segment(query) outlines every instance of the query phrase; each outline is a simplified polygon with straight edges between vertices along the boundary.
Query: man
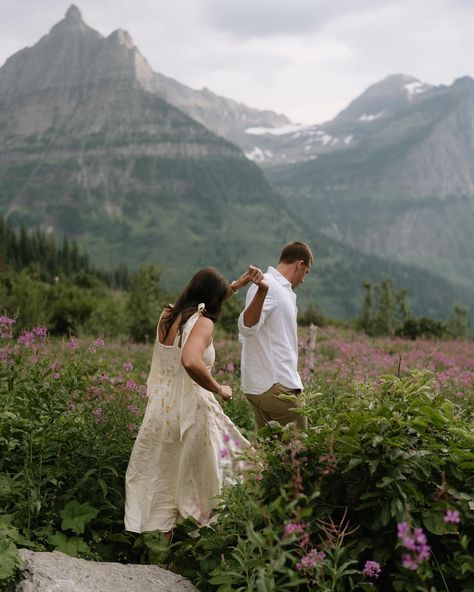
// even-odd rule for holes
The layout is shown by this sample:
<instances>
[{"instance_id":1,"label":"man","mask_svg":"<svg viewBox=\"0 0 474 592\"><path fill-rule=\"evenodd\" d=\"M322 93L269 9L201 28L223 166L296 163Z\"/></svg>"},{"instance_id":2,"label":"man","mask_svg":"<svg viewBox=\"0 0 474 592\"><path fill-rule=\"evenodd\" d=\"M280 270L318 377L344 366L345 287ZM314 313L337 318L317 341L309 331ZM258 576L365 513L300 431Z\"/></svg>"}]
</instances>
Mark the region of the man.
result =
<instances>
[{"instance_id":1,"label":"man","mask_svg":"<svg viewBox=\"0 0 474 592\"><path fill-rule=\"evenodd\" d=\"M270 266L264 275L257 268L250 277L254 284L248 291L246 298L246 307L238 319L239 335L242 346L241 365L242 389L254 409L257 425L260 428L272 419L284 425L294 421L299 428L305 428L307 424L306 417L289 410L297 406L297 402L288 402L277 397L281 394L295 395L302 391L303 385L297 369L298 356L297 318L296 295L293 290L303 282L306 274L310 272L314 257L309 246L302 242L291 242L284 246L277 268Z\"/></svg>"}]
</instances>

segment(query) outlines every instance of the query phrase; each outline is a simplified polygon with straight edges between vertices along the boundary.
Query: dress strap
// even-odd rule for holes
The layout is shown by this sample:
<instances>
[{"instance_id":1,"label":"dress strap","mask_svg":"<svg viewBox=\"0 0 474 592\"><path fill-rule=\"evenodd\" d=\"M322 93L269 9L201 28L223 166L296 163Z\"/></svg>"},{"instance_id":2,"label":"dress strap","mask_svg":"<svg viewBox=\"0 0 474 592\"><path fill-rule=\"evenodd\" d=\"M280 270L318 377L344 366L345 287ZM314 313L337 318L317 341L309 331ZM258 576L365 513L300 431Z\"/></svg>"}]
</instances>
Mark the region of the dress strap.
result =
<instances>
[{"instance_id":1,"label":"dress strap","mask_svg":"<svg viewBox=\"0 0 474 592\"><path fill-rule=\"evenodd\" d=\"M179 373L181 377L181 382L177 381L179 385L176 398L179 407L180 425L180 440L182 440L183 436L187 429L195 424L196 407L197 403L196 396L194 391L195 385L191 378L187 374L182 365L180 365ZM204 303L200 303L196 312L191 316L183 327L182 335L181 348L185 344L196 322L205 311L205 307Z\"/></svg>"},{"instance_id":2,"label":"dress strap","mask_svg":"<svg viewBox=\"0 0 474 592\"><path fill-rule=\"evenodd\" d=\"M195 324L200 317L205 311L205 304L201 302L198 306L197 311L191 315L184 325L180 338L179 345L181 347L183 347L187 340Z\"/></svg>"}]
</instances>

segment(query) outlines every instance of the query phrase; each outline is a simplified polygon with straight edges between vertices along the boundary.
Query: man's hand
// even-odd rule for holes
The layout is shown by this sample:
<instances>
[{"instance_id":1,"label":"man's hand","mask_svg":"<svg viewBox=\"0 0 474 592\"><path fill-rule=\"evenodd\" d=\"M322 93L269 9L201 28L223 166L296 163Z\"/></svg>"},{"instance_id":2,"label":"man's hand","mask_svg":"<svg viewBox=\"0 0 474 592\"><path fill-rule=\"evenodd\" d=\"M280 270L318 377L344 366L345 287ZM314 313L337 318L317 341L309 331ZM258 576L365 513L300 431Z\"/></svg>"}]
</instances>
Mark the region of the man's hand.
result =
<instances>
[{"instance_id":1,"label":"man's hand","mask_svg":"<svg viewBox=\"0 0 474 592\"><path fill-rule=\"evenodd\" d=\"M247 272L249 280L255 284L259 288L262 290L268 291L268 283L265 278L263 272L258 268L252 265L250 265Z\"/></svg>"}]
</instances>

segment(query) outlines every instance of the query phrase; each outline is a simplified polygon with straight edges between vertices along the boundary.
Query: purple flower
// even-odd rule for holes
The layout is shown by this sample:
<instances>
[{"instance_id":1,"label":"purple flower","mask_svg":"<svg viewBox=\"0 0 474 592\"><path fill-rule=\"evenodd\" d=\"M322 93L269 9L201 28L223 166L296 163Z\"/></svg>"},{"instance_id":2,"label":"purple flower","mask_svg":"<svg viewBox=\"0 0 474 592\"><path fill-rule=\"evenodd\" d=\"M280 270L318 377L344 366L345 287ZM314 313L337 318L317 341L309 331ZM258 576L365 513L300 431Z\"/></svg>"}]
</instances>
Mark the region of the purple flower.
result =
<instances>
[{"instance_id":1,"label":"purple flower","mask_svg":"<svg viewBox=\"0 0 474 592\"><path fill-rule=\"evenodd\" d=\"M459 511L455 510L447 510L444 517L444 522L447 523L459 524L461 521L461 519Z\"/></svg>"},{"instance_id":2,"label":"purple flower","mask_svg":"<svg viewBox=\"0 0 474 592\"><path fill-rule=\"evenodd\" d=\"M402 564L404 568L416 571L418 567L418 562L415 558L408 554L403 554L402 557Z\"/></svg>"},{"instance_id":3,"label":"purple flower","mask_svg":"<svg viewBox=\"0 0 474 592\"><path fill-rule=\"evenodd\" d=\"M293 523L289 522L291 523L286 524L284 530L284 535L286 536L303 532L305 529L305 525L303 522L297 523Z\"/></svg>"},{"instance_id":4,"label":"purple flower","mask_svg":"<svg viewBox=\"0 0 474 592\"><path fill-rule=\"evenodd\" d=\"M47 336L47 328L42 326L38 326L33 328L31 332L34 337L44 340Z\"/></svg>"},{"instance_id":5,"label":"purple flower","mask_svg":"<svg viewBox=\"0 0 474 592\"><path fill-rule=\"evenodd\" d=\"M219 454L221 458L224 458L229 455L229 450L225 447L220 450Z\"/></svg>"},{"instance_id":6,"label":"purple flower","mask_svg":"<svg viewBox=\"0 0 474 592\"><path fill-rule=\"evenodd\" d=\"M228 362L226 368L227 372L228 372L232 374L235 372L235 368L233 362Z\"/></svg>"},{"instance_id":7,"label":"purple flower","mask_svg":"<svg viewBox=\"0 0 474 592\"><path fill-rule=\"evenodd\" d=\"M131 372L129 371L133 370L133 364L130 362L125 362L122 364L122 368L127 372Z\"/></svg>"},{"instance_id":8,"label":"purple flower","mask_svg":"<svg viewBox=\"0 0 474 592\"><path fill-rule=\"evenodd\" d=\"M130 379L130 380L127 381L125 386L128 390L137 391L139 387L139 386L135 381Z\"/></svg>"},{"instance_id":9,"label":"purple flower","mask_svg":"<svg viewBox=\"0 0 474 592\"><path fill-rule=\"evenodd\" d=\"M106 346L105 345L105 343L103 339L101 338L96 338L94 342L95 346L100 347Z\"/></svg>"},{"instance_id":10,"label":"purple flower","mask_svg":"<svg viewBox=\"0 0 474 592\"><path fill-rule=\"evenodd\" d=\"M52 374L52 378L57 379L61 378L60 377L60 373L56 372Z\"/></svg>"},{"instance_id":11,"label":"purple flower","mask_svg":"<svg viewBox=\"0 0 474 592\"><path fill-rule=\"evenodd\" d=\"M10 318L6 316L0 316L0 338L11 339L13 334L12 327L16 323L16 319Z\"/></svg>"},{"instance_id":12,"label":"purple flower","mask_svg":"<svg viewBox=\"0 0 474 592\"><path fill-rule=\"evenodd\" d=\"M18 340L22 343L23 346L27 348L30 346L32 339L32 335L30 332L26 332L19 336Z\"/></svg>"},{"instance_id":13,"label":"purple flower","mask_svg":"<svg viewBox=\"0 0 474 592\"><path fill-rule=\"evenodd\" d=\"M404 538L410 531L410 527L407 522L402 522L397 525L398 535L397 533L398 538Z\"/></svg>"},{"instance_id":14,"label":"purple flower","mask_svg":"<svg viewBox=\"0 0 474 592\"><path fill-rule=\"evenodd\" d=\"M224 434L223 439L224 443L228 443L231 439L231 436L228 434Z\"/></svg>"},{"instance_id":15,"label":"purple flower","mask_svg":"<svg viewBox=\"0 0 474 592\"><path fill-rule=\"evenodd\" d=\"M425 534L421 528L416 528L412 530L410 526L406 522L398 524L398 537L406 550L411 552L402 554L402 562L404 567L408 569L416 570L422 562L430 557L431 551Z\"/></svg>"},{"instance_id":16,"label":"purple flower","mask_svg":"<svg viewBox=\"0 0 474 592\"><path fill-rule=\"evenodd\" d=\"M132 423L131 423L127 425L127 429L131 432L134 432L136 429L136 424Z\"/></svg>"},{"instance_id":17,"label":"purple flower","mask_svg":"<svg viewBox=\"0 0 474 592\"><path fill-rule=\"evenodd\" d=\"M129 412L132 416L136 416L140 415L140 411L136 404L131 403L128 407Z\"/></svg>"},{"instance_id":18,"label":"purple flower","mask_svg":"<svg viewBox=\"0 0 474 592\"><path fill-rule=\"evenodd\" d=\"M297 570L304 570L311 569L317 566L317 564L324 560L326 554L323 552L318 552L317 549L313 548L304 556L301 559L296 565Z\"/></svg>"},{"instance_id":19,"label":"purple flower","mask_svg":"<svg viewBox=\"0 0 474 592\"><path fill-rule=\"evenodd\" d=\"M79 347L77 343L72 339L71 340L67 345L68 349L72 350L76 350Z\"/></svg>"},{"instance_id":20,"label":"purple flower","mask_svg":"<svg viewBox=\"0 0 474 592\"><path fill-rule=\"evenodd\" d=\"M381 567L379 563L375 561L368 560L365 564L363 570L363 575L367 577L377 579L379 576L381 572Z\"/></svg>"}]
</instances>

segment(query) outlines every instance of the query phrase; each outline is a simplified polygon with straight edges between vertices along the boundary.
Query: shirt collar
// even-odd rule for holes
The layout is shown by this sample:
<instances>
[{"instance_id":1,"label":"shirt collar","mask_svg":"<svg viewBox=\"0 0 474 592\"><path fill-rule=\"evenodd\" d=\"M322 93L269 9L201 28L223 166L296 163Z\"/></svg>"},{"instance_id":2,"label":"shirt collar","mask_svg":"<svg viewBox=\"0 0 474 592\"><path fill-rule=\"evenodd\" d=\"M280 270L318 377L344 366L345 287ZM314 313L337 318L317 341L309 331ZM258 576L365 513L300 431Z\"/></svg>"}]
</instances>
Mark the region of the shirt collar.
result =
<instances>
[{"instance_id":1,"label":"shirt collar","mask_svg":"<svg viewBox=\"0 0 474 592\"><path fill-rule=\"evenodd\" d=\"M267 272L268 273L274 277L281 285L292 291L292 286L290 281L284 276L275 268L273 266L269 266Z\"/></svg>"}]
</instances>

